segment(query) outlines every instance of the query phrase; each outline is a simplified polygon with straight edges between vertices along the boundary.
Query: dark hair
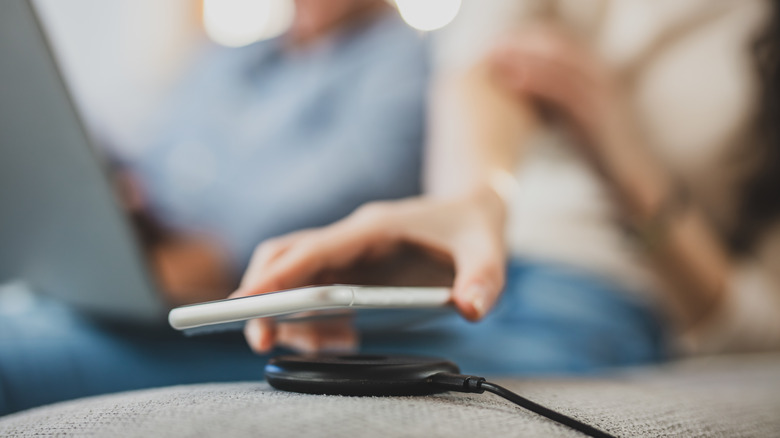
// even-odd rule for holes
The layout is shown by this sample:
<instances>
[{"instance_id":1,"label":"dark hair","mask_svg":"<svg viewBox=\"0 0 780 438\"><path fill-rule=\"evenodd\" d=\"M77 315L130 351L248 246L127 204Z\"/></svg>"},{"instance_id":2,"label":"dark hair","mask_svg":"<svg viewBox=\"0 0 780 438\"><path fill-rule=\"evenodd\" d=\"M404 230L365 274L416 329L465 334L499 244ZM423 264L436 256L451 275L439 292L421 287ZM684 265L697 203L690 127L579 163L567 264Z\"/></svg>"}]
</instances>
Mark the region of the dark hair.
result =
<instances>
[{"instance_id":1,"label":"dark hair","mask_svg":"<svg viewBox=\"0 0 780 438\"><path fill-rule=\"evenodd\" d=\"M757 140L754 145L754 149L750 151L755 164L749 177L744 181L738 202L738 219L731 239L732 247L743 254L753 248L762 235L780 216L780 0L770 0L772 10L769 26L757 41L755 47L755 58L762 91L759 110L756 121Z\"/></svg>"}]
</instances>

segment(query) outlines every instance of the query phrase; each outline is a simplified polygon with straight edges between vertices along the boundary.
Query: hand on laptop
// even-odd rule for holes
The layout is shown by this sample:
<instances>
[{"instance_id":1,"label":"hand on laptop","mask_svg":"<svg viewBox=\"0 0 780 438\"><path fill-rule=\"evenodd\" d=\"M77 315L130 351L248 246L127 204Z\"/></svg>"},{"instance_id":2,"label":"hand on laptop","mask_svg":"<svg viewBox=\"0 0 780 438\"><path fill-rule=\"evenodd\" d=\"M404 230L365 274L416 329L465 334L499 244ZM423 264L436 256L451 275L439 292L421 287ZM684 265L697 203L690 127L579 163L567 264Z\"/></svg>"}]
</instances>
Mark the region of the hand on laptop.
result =
<instances>
[{"instance_id":1,"label":"hand on laptop","mask_svg":"<svg viewBox=\"0 0 780 438\"><path fill-rule=\"evenodd\" d=\"M232 278L227 255L217 242L202 236L181 234L161 225L149 212L143 183L131 171L119 167L113 171L115 188L121 203L131 218L136 233L147 255L160 290L169 306L177 306L225 298L235 284Z\"/></svg>"},{"instance_id":2,"label":"hand on laptop","mask_svg":"<svg viewBox=\"0 0 780 438\"><path fill-rule=\"evenodd\" d=\"M173 236L160 241L148 248L151 263L162 293L167 303L172 306L177 306L220 299L224 299L234 285L225 253L220 247L210 240L199 237Z\"/></svg>"},{"instance_id":3,"label":"hand on laptop","mask_svg":"<svg viewBox=\"0 0 780 438\"><path fill-rule=\"evenodd\" d=\"M429 261L444 262L455 269L453 300L460 313L469 320L477 320L483 317L496 302L504 284L505 254L503 243L504 206L494 191L487 189L467 197L449 200L422 198L368 204L345 219L323 228L301 231L267 241L257 248L239 288L231 297L246 296L314 284L341 282L371 282L362 266L367 264L395 260L410 246L425 253ZM358 338L348 320L274 324L270 319L249 321L245 330L246 339L254 351L267 352L276 344L302 351L343 350L356 347ZM413 275L425 274L436 263L428 263L421 269L401 269L404 278L394 278L393 282L410 283Z\"/></svg>"}]
</instances>

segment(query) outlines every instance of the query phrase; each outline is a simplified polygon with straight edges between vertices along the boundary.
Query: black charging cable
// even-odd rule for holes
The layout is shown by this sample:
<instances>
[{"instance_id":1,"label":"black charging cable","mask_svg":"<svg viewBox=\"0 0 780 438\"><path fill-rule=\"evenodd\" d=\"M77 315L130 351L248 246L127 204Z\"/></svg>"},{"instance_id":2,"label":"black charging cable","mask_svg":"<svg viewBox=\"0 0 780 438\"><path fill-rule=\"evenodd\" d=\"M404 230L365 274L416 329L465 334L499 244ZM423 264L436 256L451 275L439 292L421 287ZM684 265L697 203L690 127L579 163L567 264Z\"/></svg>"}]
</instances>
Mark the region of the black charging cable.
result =
<instances>
[{"instance_id":1,"label":"black charging cable","mask_svg":"<svg viewBox=\"0 0 780 438\"><path fill-rule=\"evenodd\" d=\"M438 373L428 377L427 382L441 389L445 390L469 393L482 393L486 391L499 396L517 405L549 419L596 438L616 438L610 434L570 417L538 404L498 385L488 382L483 377L450 373Z\"/></svg>"},{"instance_id":2,"label":"black charging cable","mask_svg":"<svg viewBox=\"0 0 780 438\"><path fill-rule=\"evenodd\" d=\"M490 392L537 414L595 438L615 438L614 436L570 417L538 404L481 377L461 374L457 365L444 359L428 357L393 355L337 355L297 356L293 355L273 358L265 365L265 376L270 385L277 389L302 393L362 396L421 395L438 392L451 391L470 393Z\"/></svg>"}]
</instances>

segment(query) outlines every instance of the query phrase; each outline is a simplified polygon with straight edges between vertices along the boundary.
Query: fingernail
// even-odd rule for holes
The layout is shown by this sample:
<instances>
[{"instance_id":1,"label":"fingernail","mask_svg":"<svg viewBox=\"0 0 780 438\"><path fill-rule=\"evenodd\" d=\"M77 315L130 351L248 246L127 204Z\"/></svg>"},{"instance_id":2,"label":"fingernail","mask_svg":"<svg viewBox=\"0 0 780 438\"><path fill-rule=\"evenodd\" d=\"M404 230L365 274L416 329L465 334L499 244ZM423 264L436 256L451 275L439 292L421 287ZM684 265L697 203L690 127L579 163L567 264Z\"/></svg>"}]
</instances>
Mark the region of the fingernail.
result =
<instances>
[{"instance_id":1,"label":"fingernail","mask_svg":"<svg viewBox=\"0 0 780 438\"><path fill-rule=\"evenodd\" d=\"M480 285L471 285L467 290L465 294L466 301L469 302L480 318L484 315L487 309L487 305L486 298L487 293L484 287Z\"/></svg>"}]
</instances>

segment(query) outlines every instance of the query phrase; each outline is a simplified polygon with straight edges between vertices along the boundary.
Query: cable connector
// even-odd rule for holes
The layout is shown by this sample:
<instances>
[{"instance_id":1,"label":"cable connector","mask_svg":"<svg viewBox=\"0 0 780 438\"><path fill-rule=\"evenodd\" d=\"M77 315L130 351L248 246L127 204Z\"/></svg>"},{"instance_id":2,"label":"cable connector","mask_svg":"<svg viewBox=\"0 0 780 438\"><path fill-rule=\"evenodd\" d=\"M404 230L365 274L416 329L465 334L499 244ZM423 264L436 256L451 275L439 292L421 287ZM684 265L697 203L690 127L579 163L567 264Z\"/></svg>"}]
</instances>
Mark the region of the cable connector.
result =
<instances>
[{"instance_id":1,"label":"cable connector","mask_svg":"<svg viewBox=\"0 0 780 438\"><path fill-rule=\"evenodd\" d=\"M480 385L487 380L483 377L442 372L432 375L427 379L429 384L432 384L442 389L452 391L468 393L482 393L485 391Z\"/></svg>"},{"instance_id":2,"label":"cable connector","mask_svg":"<svg viewBox=\"0 0 780 438\"><path fill-rule=\"evenodd\" d=\"M427 383L444 390L468 393L480 393L489 392L505 399L519 406L544 417L595 438L616 438L610 434L573 418L531 401L501 386L488 382L483 377L450 373L437 373L427 378Z\"/></svg>"}]
</instances>

